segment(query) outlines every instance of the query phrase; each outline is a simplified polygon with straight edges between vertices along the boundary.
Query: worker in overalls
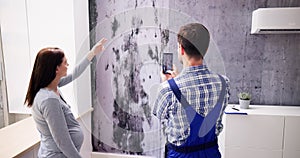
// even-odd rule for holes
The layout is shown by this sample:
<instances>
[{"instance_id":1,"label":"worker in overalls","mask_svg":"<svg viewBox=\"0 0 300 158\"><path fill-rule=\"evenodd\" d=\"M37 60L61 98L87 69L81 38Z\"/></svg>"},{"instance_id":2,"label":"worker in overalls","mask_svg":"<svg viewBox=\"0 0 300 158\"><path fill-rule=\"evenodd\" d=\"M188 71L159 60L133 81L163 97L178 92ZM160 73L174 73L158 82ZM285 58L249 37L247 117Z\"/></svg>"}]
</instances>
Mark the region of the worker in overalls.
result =
<instances>
[{"instance_id":1,"label":"worker in overalls","mask_svg":"<svg viewBox=\"0 0 300 158\"><path fill-rule=\"evenodd\" d=\"M154 104L153 114L158 117L165 127L165 132L167 140L165 155L168 157L185 158L189 157L194 158L220 158L221 156L218 147L218 141L217 137L222 130L223 126L221 122L223 112L228 103L229 91L229 81L227 77L219 74L212 73L204 63L203 58L209 46L210 36L206 27L198 23L191 23L181 27L177 36L178 42L178 59L183 65L183 69L181 73L177 75L176 68L168 74L161 74L163 82L160 86L157 98Z\"/></svg>"}]
</instances>

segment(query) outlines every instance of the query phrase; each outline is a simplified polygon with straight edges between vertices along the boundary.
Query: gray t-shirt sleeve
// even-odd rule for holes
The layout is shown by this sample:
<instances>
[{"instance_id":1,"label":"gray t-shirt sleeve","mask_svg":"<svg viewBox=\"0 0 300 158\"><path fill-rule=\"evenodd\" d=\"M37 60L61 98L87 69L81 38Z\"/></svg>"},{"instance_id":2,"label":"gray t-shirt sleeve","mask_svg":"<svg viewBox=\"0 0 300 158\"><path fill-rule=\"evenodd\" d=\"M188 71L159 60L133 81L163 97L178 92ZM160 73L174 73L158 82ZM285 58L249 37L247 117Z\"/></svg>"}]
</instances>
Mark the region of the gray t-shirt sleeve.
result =
<instances>
[{"instance_id":1,"label":"gray t-shirt sleeve","mask_svg":"<svg viewBox=\"0 0 300 158\"><path fill-rule=\"evenodd\" d=\"M61 87L71 82L80 76L89 65L91 63L85 56L85 59L84 57L82 61L81 59L81 62L77 65L76 66L72 73L62 78L61 79L58 85L60 87Z\"/></svg>"},{"instance_id":2,"label":"gray t-shirt sleeve","mask_svg":"<svg viewBox=\"0 0 300 158\"><path fill-rule=\"evenodd\" d=\"M43 113L43 115L47 123L52 136L57 146L63 153L66 157L77 158L81 158L81 157L74 144L69 133L66 122L65 116L63 112L62 108L58 99L54 98L49 98L42 102L41 106Z\"/></svg>"}]
</instances>

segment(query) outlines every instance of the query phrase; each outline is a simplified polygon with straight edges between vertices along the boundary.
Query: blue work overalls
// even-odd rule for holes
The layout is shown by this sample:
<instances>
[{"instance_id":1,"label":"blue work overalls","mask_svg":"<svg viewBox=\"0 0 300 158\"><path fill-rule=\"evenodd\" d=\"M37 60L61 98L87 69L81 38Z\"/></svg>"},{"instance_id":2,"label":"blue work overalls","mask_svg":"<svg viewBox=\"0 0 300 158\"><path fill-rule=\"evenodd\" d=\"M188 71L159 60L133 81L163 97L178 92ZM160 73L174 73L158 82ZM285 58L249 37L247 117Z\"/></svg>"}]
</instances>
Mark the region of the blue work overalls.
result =
<instances>
[{"instance_id":1,"label":"blue work overalls","mask_svg":"<svg viewBox=\"0 0 300 158\"><path fill-rule=\"evenodd\" d=\"M176 146L170 143L167 144L167 157L170 158L221 158L221 155L219 151L218 146L217 137L215 133L215 129L216 122L220 114L225 94L225 87L226 83L222 76L219 76L222 82L222 87L220 95L218 99L217 103L211 111L204 118L200 115L188 104L186 100L182 95L177 85L173 79L168 80L170 86L177 99L180 101L185 110L188 119L190 123L190 134L187 139L185 143L180 146Z\"/></svg>"}]
</instances>

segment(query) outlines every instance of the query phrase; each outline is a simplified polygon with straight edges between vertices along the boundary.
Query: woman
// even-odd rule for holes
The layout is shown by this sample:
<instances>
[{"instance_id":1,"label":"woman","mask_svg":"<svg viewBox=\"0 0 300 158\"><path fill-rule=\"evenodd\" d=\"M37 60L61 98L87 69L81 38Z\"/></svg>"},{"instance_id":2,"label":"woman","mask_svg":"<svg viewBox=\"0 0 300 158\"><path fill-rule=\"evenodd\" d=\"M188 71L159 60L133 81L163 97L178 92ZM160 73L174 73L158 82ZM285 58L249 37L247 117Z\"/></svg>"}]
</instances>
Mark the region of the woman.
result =
<instances>
[{"instance_id":1,"label":"woman","mask_svg":"<svg viewBox=\"0 0 300 158\"><path fill-rule=\"evenodd\" d=\"M97 43L83 60L77 65L73 74L67 75L67 71L68 63L63 51L60 49L51 47L45 48L39 51L36 57L28 89L25 100L25 104L29 107L32 107L32 115L36 123L37 128L41 135L41 142L38 157L45 157L49 158L51 157L60 158L64 157L75 158L81 157L79 153L83 140L83 134L79 124L76 120L71 112L70 107L61 95L61 93L58 87L64 86L72 81L82 74L82 73L89 65L94 57L105 49L103 46L107 39L102 39Z\"/></svg>"}]
</instances>

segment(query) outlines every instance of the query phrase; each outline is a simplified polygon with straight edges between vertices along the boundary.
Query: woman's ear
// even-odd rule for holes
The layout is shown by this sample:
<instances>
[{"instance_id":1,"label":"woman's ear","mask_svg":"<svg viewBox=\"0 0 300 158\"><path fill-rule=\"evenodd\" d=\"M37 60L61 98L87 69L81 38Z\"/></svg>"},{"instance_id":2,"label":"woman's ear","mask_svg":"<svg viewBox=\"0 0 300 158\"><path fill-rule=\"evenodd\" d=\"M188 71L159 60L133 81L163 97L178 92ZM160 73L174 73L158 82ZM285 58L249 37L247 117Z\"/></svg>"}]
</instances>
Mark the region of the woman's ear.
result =
<instances>
[{"instance_id":1,"label":"woman's ear","mask_svg":"<svg viewBox=\"0 0 300 158\"><path fill-rule=\"evenodd\" d=\"M56 69L56 75L59 71L59 66L57 66Z\"/></svg>"}]
</instances>

